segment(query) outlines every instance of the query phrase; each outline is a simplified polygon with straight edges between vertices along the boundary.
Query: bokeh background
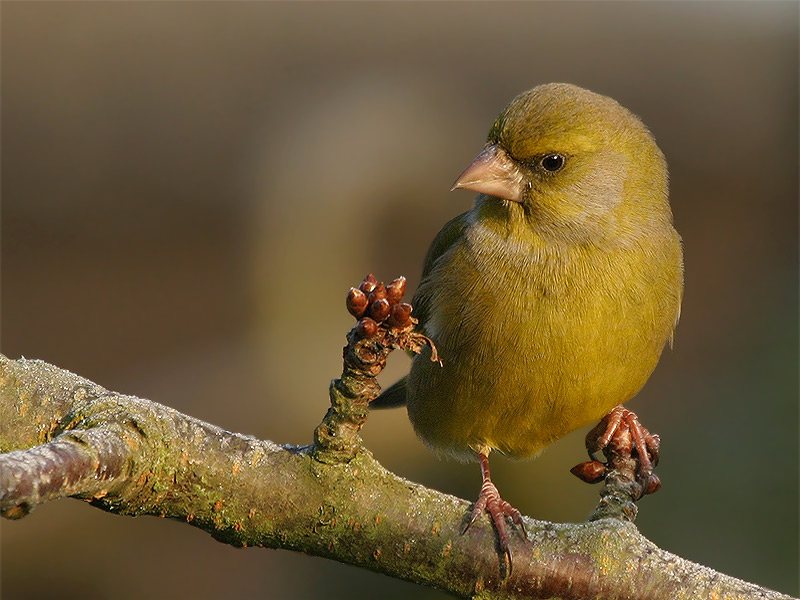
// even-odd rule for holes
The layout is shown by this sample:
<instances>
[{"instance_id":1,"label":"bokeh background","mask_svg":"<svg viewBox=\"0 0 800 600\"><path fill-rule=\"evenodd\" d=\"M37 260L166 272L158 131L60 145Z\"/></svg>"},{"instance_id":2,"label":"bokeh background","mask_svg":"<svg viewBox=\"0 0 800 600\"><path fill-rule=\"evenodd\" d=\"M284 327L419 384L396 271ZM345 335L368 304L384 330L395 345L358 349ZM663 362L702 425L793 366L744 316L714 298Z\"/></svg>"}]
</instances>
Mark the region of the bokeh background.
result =
<instances>
[{"instance_id":1,"label":"bokeh background","mask_svg":"<svg viewBox=\"0 0 800 600\"><path fill-rule=\"evenodd\" d=\"M2 352L47 360L113 389L158 401L223 427L283 443L306 444L326 409L328 381L340 372L340 349L351 323L343 302L346 290L369 270L384 279L404 273L415 288L426 247L445 220L471 206L472 194L446 190L477 152L494 117L514 95L539 83L566 80L612 96L641 116L654 132L671 166L672 205L686 251L686 293L676 341L639 397L629 404L663 440L662 491L642 502L638 525L659 546L713 568L787 593L798 594L798 8L797 2L589 3L34 3L2 2ZM283 551L229 548L183 523L111 516L74 500L42 506L21 522L2 522L2 598L71 598L368 598L443 597L438 593L329 561ZM594 507L597 490L574 479L567 469L583 459L583 430L566 437L533 462L494 461L493 474L505 497L526 514L557 521L583 521ZM387 467L410 479L473 500L479 488L478 467L437 461L415 438L403 410L374 413L363 432L367 445ZM408 368L405 358L393 355L387 384Z\"/></svg>"}]
</instances>

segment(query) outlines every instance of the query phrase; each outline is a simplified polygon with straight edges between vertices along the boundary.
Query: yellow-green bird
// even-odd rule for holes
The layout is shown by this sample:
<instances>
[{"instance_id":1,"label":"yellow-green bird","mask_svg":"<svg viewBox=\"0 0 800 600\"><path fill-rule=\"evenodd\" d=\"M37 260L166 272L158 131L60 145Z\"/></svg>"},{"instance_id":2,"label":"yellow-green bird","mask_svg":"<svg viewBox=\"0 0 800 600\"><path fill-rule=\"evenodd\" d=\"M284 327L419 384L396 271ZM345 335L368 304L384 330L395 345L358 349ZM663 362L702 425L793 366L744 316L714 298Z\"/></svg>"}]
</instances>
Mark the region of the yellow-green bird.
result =
<instances>
[{"instance_id":1,"label":"yellow-green bird","mask_svg":"<svg viewBox=\"0 0 800 600\"><path fill-rule=\"evenodd\" d=\"M571 431L595 421L634 396L650 376L679 319L683 282L681 239L672 224L665 159L648 128L615 100L572 85L555 83L537 87L516 97L493 123L484 149L452 186L479 192L473 207L444 225L430 248L413 304L420 330L434 340L442 363L431 362L429 352L415 357L409 375L391 387L373 403L376 407L405 404L417 435L437 453L461 460L480 460L484 482L472 518L487 510L497 528L502 549L510 560L504 518L510 517L521 526L520 514L500 497L489 476L488 457L493 449L514 458L532 457Z\"/></svg>"}]
</instances>

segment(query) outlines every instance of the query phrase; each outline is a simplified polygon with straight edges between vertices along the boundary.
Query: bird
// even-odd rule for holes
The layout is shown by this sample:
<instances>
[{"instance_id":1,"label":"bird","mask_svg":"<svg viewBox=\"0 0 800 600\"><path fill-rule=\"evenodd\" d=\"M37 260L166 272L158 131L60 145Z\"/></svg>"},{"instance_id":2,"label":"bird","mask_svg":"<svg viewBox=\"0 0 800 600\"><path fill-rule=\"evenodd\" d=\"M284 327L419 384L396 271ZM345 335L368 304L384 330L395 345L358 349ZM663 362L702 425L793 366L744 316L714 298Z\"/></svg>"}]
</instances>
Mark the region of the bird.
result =
<instances>
[{"instance_id":1,"label":"bird","mask_svg":"<svg viewBox=\"0 0 800 600\"><path fill-rule=\"evenodd\" d=\"M683 254L681 238L673 226L666 161L651 132L638 117L611 98L568 83L542 84L515 97L492 123L484 148L451 187L478 192L472 208L447 222L431 244L412 303L418 331L433 340L440 361L432 362L430 349L414 357L409 373L372 402L374 408L405 405L416 435L439 456L480 463L483 484L466 527L486 511L498 532L500 548L510 569L508 518L525 533L521 513L502 498L490 476L489 457L493 451L512 458L531 458L568 433L612 413L619 423L621 406L637 394L654 370L664 347L671 344L680 313L683 285Z\"/></svg>"}]
</instances>

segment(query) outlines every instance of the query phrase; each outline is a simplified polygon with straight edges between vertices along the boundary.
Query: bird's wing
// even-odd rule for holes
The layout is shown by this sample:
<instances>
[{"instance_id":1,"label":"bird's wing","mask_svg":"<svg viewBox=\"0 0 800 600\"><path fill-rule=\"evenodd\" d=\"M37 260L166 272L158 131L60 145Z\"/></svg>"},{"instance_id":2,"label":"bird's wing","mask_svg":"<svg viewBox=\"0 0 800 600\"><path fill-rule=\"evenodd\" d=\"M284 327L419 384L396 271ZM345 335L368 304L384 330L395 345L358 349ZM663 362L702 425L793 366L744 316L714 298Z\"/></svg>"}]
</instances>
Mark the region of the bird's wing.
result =
<instances>
[{"instance_id":1,"label":"bird's wing","mask_svg":"<svg viewBox=\"0 0 800 600\"><path fill-rule=\"evenodd\" d=\"M668 340L669 348L672 349L673 347L675 330L677 326L681 315L682 299L683 296L682 285L681 288L673 323L670 332Z\"/></svg>"},{"instance_id":2,"label":"bird's wing","mask_svg":"<svg viewBox=\"0 0 800 600\"><path fill-rule=\"evenodd\" d=\"M677 304L671 330L668 340L669 347L672 349L674 340L674 333L680 319L683 295L684 283L684 269L682 255L682 240L675 230L673 228L672 233L675 239L675 245L680 272L679 271L680 283L677 291L678 293Z\"/></svg>"},{"instance_id":3,"label":"bird's wing","mask_svg":"<svg viewBox=\"0 0 800 600\"><path fill-rule=\"evenodd\" d=\"M428 314L427 298L424 292L425 283L437 260L449 250L463 235L468 226L468 212L465 212L447 222L437 235L430 247L425 258L420 285L412 300L413 311L412 315L420 321L419 329L423 331Z\"/></svg>"}]
</instances>

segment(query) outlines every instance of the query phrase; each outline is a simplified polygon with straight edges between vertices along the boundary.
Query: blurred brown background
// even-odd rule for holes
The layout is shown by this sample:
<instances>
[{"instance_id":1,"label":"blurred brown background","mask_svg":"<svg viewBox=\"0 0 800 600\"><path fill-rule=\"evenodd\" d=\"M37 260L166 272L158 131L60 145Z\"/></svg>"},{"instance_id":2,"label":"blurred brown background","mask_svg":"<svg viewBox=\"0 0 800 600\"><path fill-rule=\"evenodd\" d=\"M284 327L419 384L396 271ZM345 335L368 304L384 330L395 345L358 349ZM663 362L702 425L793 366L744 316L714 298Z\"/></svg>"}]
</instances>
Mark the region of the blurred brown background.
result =
<instances>
[{"instance_id":1,"label":"blurred brown background","mask_svg":"<svg viewBox=\"0 0 800 600\"><path fill-rule=\"evenodd\" d=\"M671 166L673 208L686 250L686 293L674 351L666 351L656 374L631 406L663 440L662 491L642 503L638 526L659 546L722 571L789 593L798 593L798 3L439 3L435 4L111 3L5 3L2 9L2 352L44 359L114 389L161 402L226 428L285 443L306 444L326 409L328 381L339 373L341 347L351 320L344 310L344 292L370 270L383 279L405 273L415 287L427 246L444 221L470 206L471 194L446 192L454 178L481 148L491 120L514 95L541 82L568 81L612 96L641 116L654 132ZM2 522L2 595L4 599L63 598L369 598L442 597L437 593L332 562L282 551L232 549L181 523L111 516L74 500L43 505L22 522ZM582 432L575 432L532 462L495 461L493 473L506 498L528 515L559 521L584 521L594 506L597 490L574 479L567 469L583 459ZM375 413L363 433L368 446L387 467L415 481L473 500L479 488L478 466L439 462L415 438L403 410ZM408 365L397 355L385 382L398 377Z\"/></svg>"}]
</instances>

